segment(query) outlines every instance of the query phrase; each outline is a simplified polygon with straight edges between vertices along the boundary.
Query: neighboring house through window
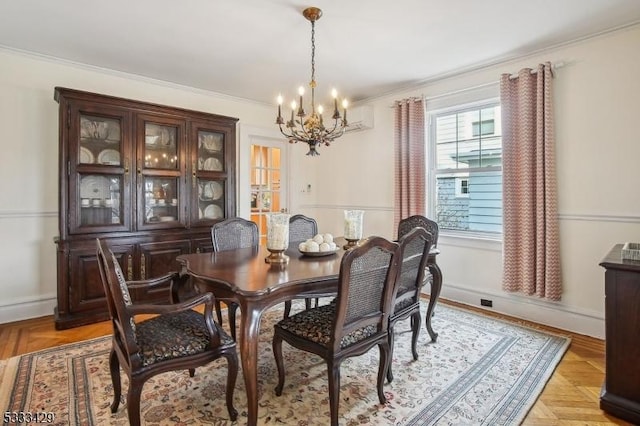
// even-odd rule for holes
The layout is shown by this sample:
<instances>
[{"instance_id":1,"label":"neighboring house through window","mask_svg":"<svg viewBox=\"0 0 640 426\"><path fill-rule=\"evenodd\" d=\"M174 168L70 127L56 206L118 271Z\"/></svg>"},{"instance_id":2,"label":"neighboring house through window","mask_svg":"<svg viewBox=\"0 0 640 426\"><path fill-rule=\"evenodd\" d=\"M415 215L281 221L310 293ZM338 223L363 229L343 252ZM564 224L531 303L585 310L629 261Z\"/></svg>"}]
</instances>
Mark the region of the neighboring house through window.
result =
<instances>
[{"instance_id":1,"label":"neighboring house through window","mask_svg":"<svg viewBox=\"0 0 640 426\"><path fill-rule=\"evenodd\" d=\"M452 107L428 113L427 117L429 125L428 140L428 175L429 185L428 214L438 222L440 229L468 233L483 233L500 234L502 229L502 147L500 105L497 100L489 101Z\"/></svg>"}]
</instances>

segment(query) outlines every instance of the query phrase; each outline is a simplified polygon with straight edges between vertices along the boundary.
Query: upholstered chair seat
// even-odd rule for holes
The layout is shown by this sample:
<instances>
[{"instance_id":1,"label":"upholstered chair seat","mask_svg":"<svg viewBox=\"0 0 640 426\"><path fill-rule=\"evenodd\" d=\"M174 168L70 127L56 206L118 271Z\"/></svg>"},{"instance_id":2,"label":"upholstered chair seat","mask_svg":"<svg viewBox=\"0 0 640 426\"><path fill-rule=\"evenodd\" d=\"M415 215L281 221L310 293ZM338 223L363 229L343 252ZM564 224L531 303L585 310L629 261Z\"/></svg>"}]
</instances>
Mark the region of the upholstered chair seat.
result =
<instances>
[{"instance_id":1,"label":"upholstered chair seat","mask_svg":"<svg viewBox=\"0 0 640 426\"><path fill-rule=\"evenodd\" d=\"M315 343L328 347L333 335L333 324L336 313L336 302L332 303L298 313L287 318L279 322L278 326L292 334ZM378 332L373 324L357 329L342 337L340 346L343 350L349 346L364 340Z\"/></svg>"},{"instance_id":2,"label":"upholstered chair seat","mask_svg":"<svg viewBox=\"0 0 640 426\"><path fill-rule=\"evenodd\" d=\"M136 325L135 334L140 351L143 366L147 366L155 363L197 354L207 351L210 345L210 337L202 314L191 310L159 316L141 322ZM215 325L222 345L233 345L233 340L220 326Z\"/></svg>"}]
</instances>

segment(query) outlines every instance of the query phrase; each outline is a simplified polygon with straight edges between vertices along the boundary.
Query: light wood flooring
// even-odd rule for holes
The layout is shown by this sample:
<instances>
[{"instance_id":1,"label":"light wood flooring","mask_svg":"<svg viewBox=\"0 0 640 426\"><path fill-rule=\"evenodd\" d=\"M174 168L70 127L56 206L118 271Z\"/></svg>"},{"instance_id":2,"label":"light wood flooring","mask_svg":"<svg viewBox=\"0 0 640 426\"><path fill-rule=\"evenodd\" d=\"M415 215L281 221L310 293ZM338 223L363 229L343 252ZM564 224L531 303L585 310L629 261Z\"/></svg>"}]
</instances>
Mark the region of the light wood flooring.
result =
<instances>
[{"instance_id":1,"label":"light wood flooring","mask_svg":"<svg viewBox=\"0 0 640 426\"><path fill-rule=\"evenodd\" d=\"M538 400L524 421L523 425L632 425L607 414L599 409L599 395L604 376L604 364L605 358L604 341L520 320L514 320L521 324L571 337L572 343ZM15 356L47 348L110 334L112 330L110 322L105 322L59 331L55 330L52 316L0 325L0 360ZM486 311L442 299L440 302L485 313ZM501 315L490 313L488 314L508 320L514 319Z\"/></svg>"}]
</instances>

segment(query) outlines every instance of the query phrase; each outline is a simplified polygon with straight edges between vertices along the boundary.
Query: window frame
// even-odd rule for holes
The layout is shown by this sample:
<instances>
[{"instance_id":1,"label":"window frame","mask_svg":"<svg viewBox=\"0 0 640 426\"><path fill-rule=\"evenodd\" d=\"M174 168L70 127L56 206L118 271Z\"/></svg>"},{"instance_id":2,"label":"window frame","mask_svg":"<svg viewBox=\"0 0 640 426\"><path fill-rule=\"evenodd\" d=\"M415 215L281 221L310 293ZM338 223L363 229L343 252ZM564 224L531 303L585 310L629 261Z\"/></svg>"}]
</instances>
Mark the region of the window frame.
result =
<instances>
[{"instance_id":1,"label":"window frame","mask_svg":"<svg viewBox=\"0 0 640 426\"><path fill-rule=\"evenodd\" d=\"M462 173L469 173L481 171L502 171L502 166L489 166L460 169L437 169L436 130L436 117L453 113L462 113L468 111L497 106L501 105L499 96L488 96L482 99L469 102L451 103L450 105L434 109L427 108L425 120L426 124L425 140L427 157L426 165L426 185L427 189L426 206L427 216L437 218L437 177L444 175L454 176ZM498 241L502 241L502 232L466 230L457 230L441 228L440 235L464 238ZM456 181L456 197L458 197L458 186ZM466 194L461 197L470 196Z\"/></svg>"}]
</instances>

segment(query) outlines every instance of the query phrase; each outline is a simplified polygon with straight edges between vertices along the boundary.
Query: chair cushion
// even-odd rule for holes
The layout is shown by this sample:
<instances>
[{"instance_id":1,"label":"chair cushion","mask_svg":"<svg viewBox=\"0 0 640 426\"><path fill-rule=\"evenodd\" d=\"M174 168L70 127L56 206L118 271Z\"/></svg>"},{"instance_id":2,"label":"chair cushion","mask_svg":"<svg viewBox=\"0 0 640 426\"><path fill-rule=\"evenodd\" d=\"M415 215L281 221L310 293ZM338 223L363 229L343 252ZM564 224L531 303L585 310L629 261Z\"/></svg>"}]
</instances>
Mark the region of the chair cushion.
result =
<instances>
[{"instance_id":1,"label":"chair cushion","mask_svg":"<svg viewBox=\"0 0 640 426\"><path fill-rule=\"evenodd\" d=\"M333 321L335 317L336 309L336 305L333 300L330 304L324 305L300 312L294 315L280 321L276 326L300 337L314 342L324 346L328 346L332 335L333 327ZM366 338L376 333L376 327L372 325L357 330L342 338L341 343L341 348L345 348Z\"/></svg>"},{"instance_id":2,"label":"chair cushion","mask_svg":"<svg viewBox=\"0 0 640 426\"><path fill-rule=\"evenodd\" d=\"M209 349L209 334L202 314L192 310L161 315L138 323L136 329L136 339L139 346L143 365L147 366L158 362L201 353ZM216 326L220 335L221 345L232 344L233 340L221 328Z\"/></svg>"}]
</instances>

